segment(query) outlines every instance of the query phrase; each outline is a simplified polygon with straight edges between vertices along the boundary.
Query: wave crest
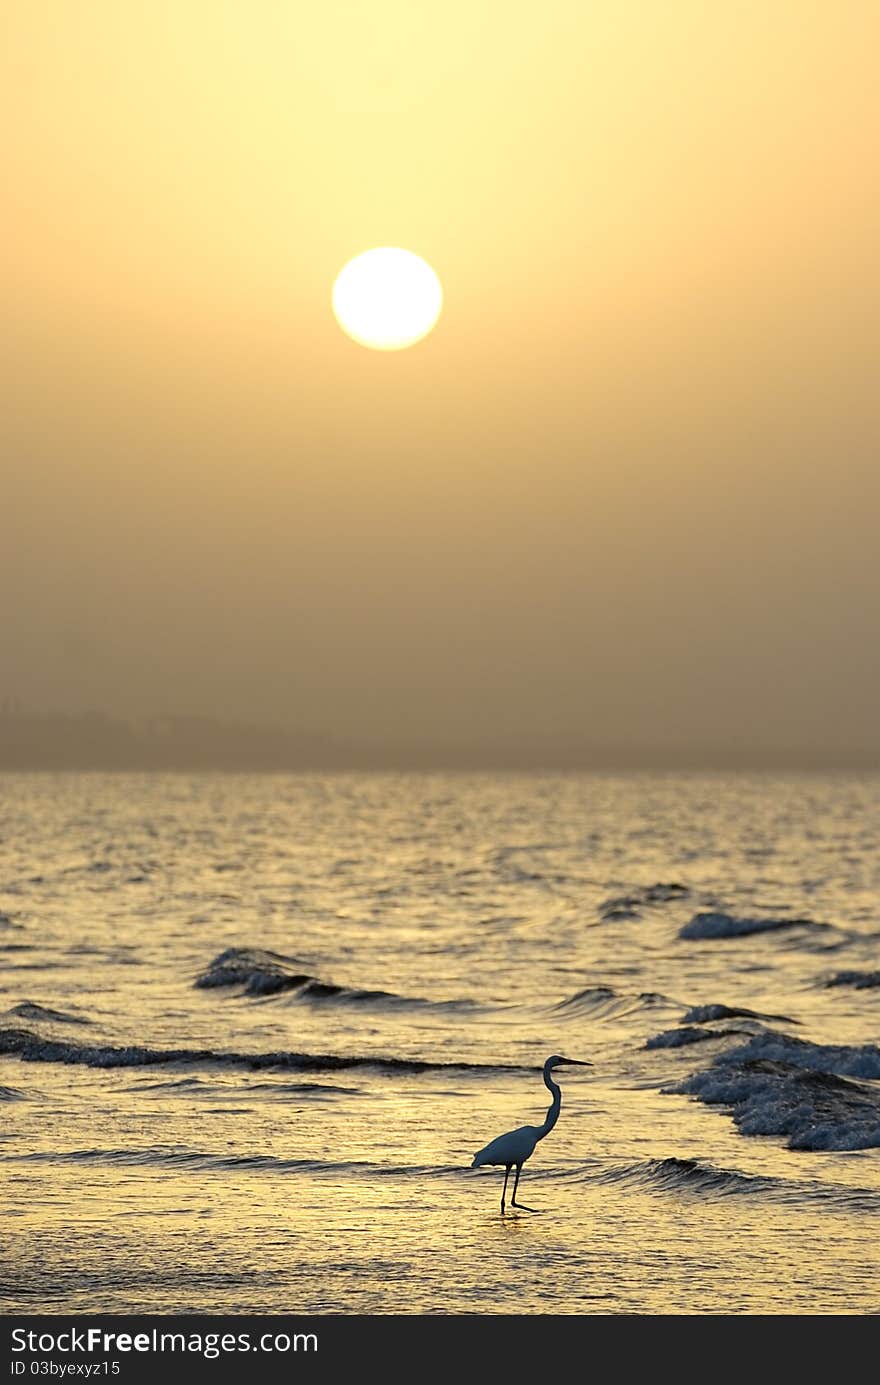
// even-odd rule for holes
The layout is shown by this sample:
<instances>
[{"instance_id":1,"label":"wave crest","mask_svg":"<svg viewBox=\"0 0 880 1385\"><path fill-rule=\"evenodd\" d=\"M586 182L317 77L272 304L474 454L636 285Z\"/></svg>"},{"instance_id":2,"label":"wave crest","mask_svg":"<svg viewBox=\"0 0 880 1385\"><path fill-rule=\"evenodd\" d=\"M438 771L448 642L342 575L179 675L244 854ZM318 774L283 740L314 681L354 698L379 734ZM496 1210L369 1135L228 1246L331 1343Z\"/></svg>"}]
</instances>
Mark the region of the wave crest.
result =
<instances>
[{"instance_id":1,"label":"wave crest","mask_svg":"<svg viewBox=\"0 0 880 1385\"><path fill-rule=\"evenodd\" d=\"M35 1022L57 1023L79 1025L90 1025L92 1021L84 1017L74 1015L64 1011L54 1009L26 999L12 1007L7 1011L9 1015Z\"/></svg>"},{"instance_id":2,"label":"wave crest","mask_svg":"<svg viewBox=\"0 0 880 1385\"><path fill-rule=\"evenodd\" d=\"M589 1015L593 1019L611 1018L646 1010L677 1008L677 1003L666 996L656 992L644 992L637 994L619 992L611 986L600 985L583 988L549 1008L550 1012L572 1018Z\"/></svg>"},{"instance_id":3,"label":"wave crest","mask_svg":"<svg viewBox=\"0 0 880 1385\"><path fill-rule=\"evenodd\" d=\"M240 995L260 998L289 992L294 1000L331 1001L358 1004L371 1004L448 1009L477 1009L476 1002L465 1000L434 1001L403 996L380 989L362 989L325 981L302 969L302 964L290 957L264 949L232 947L219 954L195 980L194 985L203 989L240 987Z\"/></svg>"},{"instance_id":4,"label":"wave crest","mask_svg":"<svg viewBox=\"0 0 880 1385\"><path fill-rule=\"evenodd\" d=\"M796 1024L801 1023L788 1016L758 1012L744 1007L730 1007L725 1004L715 1003L695 1006L689 1009L682 1018L683 1024L703 1024L724 1019L741 1018L762 1021Z\"/></svg>"},{"instance_id":5,"label":"wave crest","mask_svg":"<svg viewBox=\"0 0 880 1385\"><path fill-rule=\"evenodd\" d=\"M244 995L271 995L287 989L300 987L314 979L306 972L296 970L297 965L292 958L264 949L231 947L220 953L195 980L196 988L213 988L241 986Z\"/></svg>"},{"instance_id":6,"label":"wave crest","mask_svg":"<svg viewBox=\"0 0 880 1385\"><path fill-rule=\"evenodd\" d=\"M641 909L686 899L691 893L689 887L676 882L658 882L648 887L638 887L625 895L613 897L606 900L599 906L600 916L607 922L641 918Z\"/></svg>"},{"instance_id":7,"label":"wave crest","mask_svg":"<svg viewBox=\"0 0 880 1385\"><path fill-rule=\"evenodd\" d=\"M719 911L699 912L679 930L679 938L686 940L714 940L747 936L760 933L797 929L825 933L832 931L830 925L819 923L807 918L760 918L738 917Z\"/></svg>"},{"instance_id":8,"label":"wave crest","mask_svg":"<svg viewBox=\"0 0 880 1385\"><path fill-rule=\"evenodd\" d=\"M853 1150L880 1147L880 1092L857 1079L880 1079L880 1048L872 1045L853 1046L813 1044L798 1038L770 1032L755 1035L739 1048L718 1055L709 1068L696 1073L666 1091L694 1096L704 1104L728 1106L738 1130L745 1135L785 1136L789 1148L801 1150Z\"/></svg>"},{"instance_id":9,"label":"wave crest","mask_svg":"<svg viewBox=\"0 0 880 1385\"><path fill-rule=\"evenodd\" d=\"M466 1062L430 1062L393 1056L371 1055L310 1054L285 1051L246 1053L207 1049L155 1049L138 1045L84 1044L53 1039L22 1029L0 1028L0 1054L15 1056L29 1062L51 1062L100 1068L137 1068L172 1064L217 1066L250 1071L271 1069L300 1071L337 1070L349 1068L369 1067L414 1073L434 1071L524 1071L515 1065Z\"/></svg>"},{"instance_id":10,"label":"wave crest","mask_svg":"<svg viewBox=\"0 0 880 1385\"><path fill-rule=\"evenodd\" d=\"M723 1038L732 1033L736 1034L743 1031L713 1030L695 1026L685 1026L662 1032L648 1039L645 1044L645 1049L673 1048L687 1046L696 1043Z\"/></svg>"},{"instance_id":11,"label":"wave crest","mask_svg":"<svg viewBox=\"0 0 880 1385\"><path fill-rule=\"evenodd\" d=\"M880 988L880 971L864 971L850 970L836 973L825 981L825 986L829 988L846 986L856 989L873 989Z\"/></svg>"},{"instance_id":12,"label":"wave crest","mask_svg":"<svg viewBox=\"0 0 880 1385\"><path fill-rule=\"evenodd\" d=\"M619 1167L606 1171L597 1181L611 1183L625 1183L716 1196L725 1196L761 1193L774 1190L778 1185L776 1179L747 1175L737 1171L717 1168L711 1164L691 1159L667 1157Z\"/></svg>"},{"instance_id":13,"label":"wave crest","mask_svg":"<svg viewBox=\"0 0 880 1385\"><path fill-rule=\"evenodd\" d=\"M595 1180L601 1183L619 1184L696 1196L700 1198L758 1197L802 1207L806 1203L819 1208L837 1208L850 1212L880 1214L880 1194L875 1190L802 1179L792 1179L750 1174L734 1169L720 1168L710 1163L687 1158L667 1157L604 1170Z\"/></svg>"}]
</instances>

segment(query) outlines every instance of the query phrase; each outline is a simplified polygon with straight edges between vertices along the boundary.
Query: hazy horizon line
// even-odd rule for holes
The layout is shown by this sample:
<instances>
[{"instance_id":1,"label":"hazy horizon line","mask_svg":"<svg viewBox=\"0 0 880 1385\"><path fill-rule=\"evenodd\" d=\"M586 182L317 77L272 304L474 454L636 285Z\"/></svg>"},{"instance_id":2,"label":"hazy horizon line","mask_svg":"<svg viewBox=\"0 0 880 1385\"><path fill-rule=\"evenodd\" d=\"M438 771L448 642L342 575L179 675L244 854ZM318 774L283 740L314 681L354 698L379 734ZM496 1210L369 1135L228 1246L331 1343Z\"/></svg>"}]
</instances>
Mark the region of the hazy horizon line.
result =
<instances>
[{"instance_id":1,"label":"hazy horizon line","mask_svg":"<svg viewBox=\"0 0 880 1385\"><path fill-rule=\"evenodd\" d=\"M59 711L32 710L7 702L0 706L0 770L7 772L50 771L190 772L202 770L224 772L438 771L545 772L738 772L872 772L880 770L880 748L842 743L769 745L733 736L723 741L685 745L672 742L596 742L575 733L542 729L484 737L433 737L425 734L394 737L350 737L329 731L223 718L204 713L167 713L132 718L98 709Z\"/></svg>"}]
</instances>

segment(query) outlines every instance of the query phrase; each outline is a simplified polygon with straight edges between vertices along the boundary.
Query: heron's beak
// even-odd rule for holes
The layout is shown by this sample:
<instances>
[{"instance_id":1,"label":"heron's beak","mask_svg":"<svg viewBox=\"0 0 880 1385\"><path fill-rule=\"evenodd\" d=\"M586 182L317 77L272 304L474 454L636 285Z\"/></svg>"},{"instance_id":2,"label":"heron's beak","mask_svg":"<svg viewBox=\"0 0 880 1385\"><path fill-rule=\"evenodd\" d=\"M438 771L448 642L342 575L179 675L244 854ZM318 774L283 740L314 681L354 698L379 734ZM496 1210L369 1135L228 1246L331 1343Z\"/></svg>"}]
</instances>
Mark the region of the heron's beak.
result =
<instances>
[{"instance_id":1,"label":"heron's beak","mask_svg":"<svg viewBox=\"0 0 880 1385\"><path fill-rule=\"evenodd\" d=\"M565 1065L584 1066L593 1066L593 1063L588 1060L572 1060L567 1058L563 1060Z\"/></svg>"}]
</instances>

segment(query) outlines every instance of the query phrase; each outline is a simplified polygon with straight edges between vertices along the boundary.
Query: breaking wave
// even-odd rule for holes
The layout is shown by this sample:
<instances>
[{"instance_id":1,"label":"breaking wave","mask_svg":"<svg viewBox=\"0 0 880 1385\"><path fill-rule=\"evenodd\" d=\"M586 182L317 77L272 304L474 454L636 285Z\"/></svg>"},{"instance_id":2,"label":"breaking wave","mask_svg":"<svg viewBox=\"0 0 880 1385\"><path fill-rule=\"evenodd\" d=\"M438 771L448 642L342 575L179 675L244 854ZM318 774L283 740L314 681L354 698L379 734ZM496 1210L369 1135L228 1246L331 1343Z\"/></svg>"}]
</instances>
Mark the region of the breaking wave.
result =
<instances>
[{"instance_id":1,"label":"breaking wave","mask_svg":"<svg viewBox=\"0 0 880 1385\"><path fill-rule=\"evenodd\" d=\"M232 947L219 954L197 978L194 984L199 988L213 988L241 986L243 995L271 995L287 989L299 988L315 979L306 972L297 970L293 959L268 950Z\"/></svg>"},{"instance_id":2,"label":"breaking wave","mask_svg":"<svg viewBox=\"0 0 880 1385\"><path fill-rule=\"evenodd\" d=\"M381 989L359 989L324 981L304 970L295 959L264 949L231 947L219 954L195 980L195 987L204 989L232 987L241 987L239 994L254 997L266 997L286 992L298 1000L329 1000L360 1004L369 1003L402 1006L453 1009L479 1008L475 1002L465 1000L435 1001L401 996Z\"/></svg>"},{"instance_id":3,"label":"breaking wave","mask_svg":"<svg viewBox=\"0 0 880 1385\"><path fill-rule=\"evenodd\" d=\"M134 1068L174 1064L207 1065L251 1071L270 1070L314 1071L366 1067L418 1073L433 1071L524 1071L515 1065L463 1062L430 1062L392 1056L366 1055L311 1054L286 1051L245 1053L206 1049L155 1049L138 1045L83 1044L50 1039L23 1029L0 1028L0 1054L20 1057L24 1061L81 1065L96 1068Z\"/></svg>"},{"instance_id":4,"label":"breaking wave","mask_svg":"<svg viewBox=\"0 0 880 1385\"><path fill-rule=\"evenodd\" d=\"M716 1060L722 1062L767 1060L785 1063L821 1073L834 1074L855 1078L880 1079L880 1047L873 1045L846 1045L816 1044L794 1036L769 1031L753 1036L743 1048Z\"/></svg>"},{"instance_id":5,"label":"breaking wave","mask_svg":"<svg viewBox=\"0 0 880 1385\"><path fill-rule=\"evenodd\" d=\"M743 1135L784 1136L789 1148L801 1150L856 1150L880 1146L880 1091L866 1083L880 1078L880 1048L873 1045L851 1046L814 1044L786 1035L770 1032L752 1036L746 1044L717 1056L709 1068L697 1072L667 1091L694 1096L705 1104L729 1106L735 1124Z\"/></svg>"}]
</instances>

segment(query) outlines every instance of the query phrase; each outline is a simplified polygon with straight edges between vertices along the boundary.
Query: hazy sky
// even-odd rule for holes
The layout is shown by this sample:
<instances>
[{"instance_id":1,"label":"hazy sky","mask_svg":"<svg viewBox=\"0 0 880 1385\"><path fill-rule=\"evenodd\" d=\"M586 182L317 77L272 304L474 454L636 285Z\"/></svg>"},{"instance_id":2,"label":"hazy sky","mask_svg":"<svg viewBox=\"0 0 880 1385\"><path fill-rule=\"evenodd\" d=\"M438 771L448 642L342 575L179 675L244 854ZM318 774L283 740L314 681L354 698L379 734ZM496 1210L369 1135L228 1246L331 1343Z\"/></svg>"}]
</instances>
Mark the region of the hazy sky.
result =
<instances>
[{"instance_id":1,"label":"hazy sky","mask_svg":"<svg viewBox=\"0 0 880 1385\"><path fill-rule=\"evenodd\" d=\"M204 711L371 737L438 739L561 734L606 744L880 745L880 375L879 8L875 0L544 0L150 0L5 0L0 47L3 321L0 691L41 707L100 707L123 713ZM446 307L435 333L408 352L371 353L343 336L329 310L333 277L353 254L383 243L415 249L442 277Z\"/></svg>"}]
</instances>

